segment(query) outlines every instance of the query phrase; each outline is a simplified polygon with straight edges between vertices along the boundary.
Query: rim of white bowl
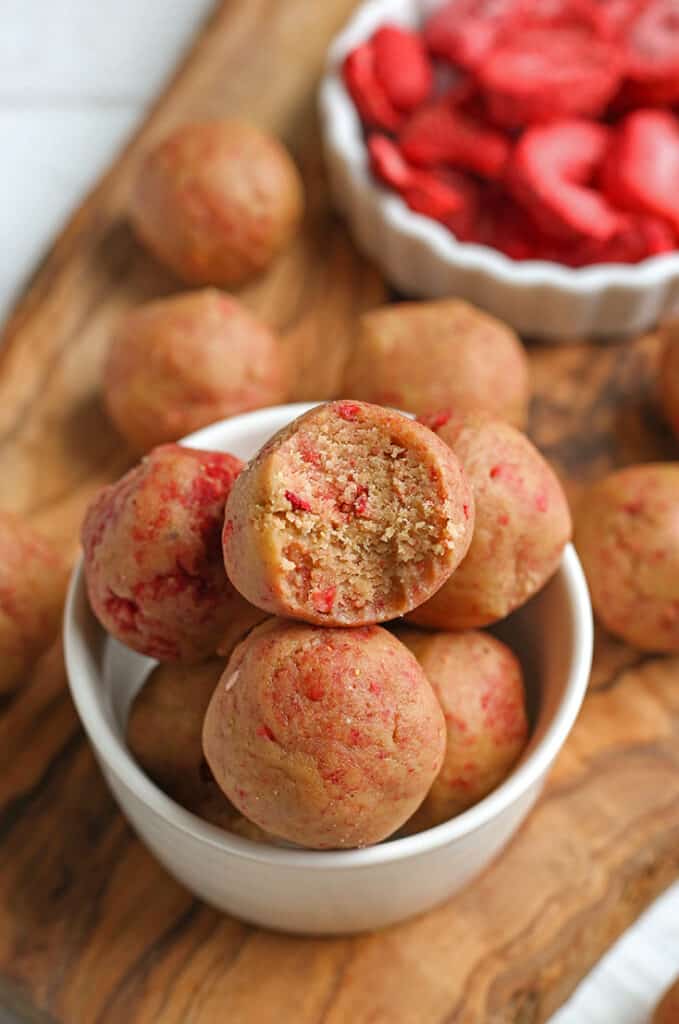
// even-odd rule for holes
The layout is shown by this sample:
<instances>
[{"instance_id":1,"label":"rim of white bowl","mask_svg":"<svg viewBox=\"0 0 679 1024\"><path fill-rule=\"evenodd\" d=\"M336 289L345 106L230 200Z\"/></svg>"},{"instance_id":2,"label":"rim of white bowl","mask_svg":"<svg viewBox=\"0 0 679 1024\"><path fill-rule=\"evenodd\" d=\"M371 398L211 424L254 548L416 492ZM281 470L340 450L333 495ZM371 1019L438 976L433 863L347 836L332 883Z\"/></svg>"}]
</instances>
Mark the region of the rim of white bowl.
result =
<instances>
[{"instance_id":1,"label":"rim of white bowl","mask_svg":"<svg viewBox=\"0 0 679 1024\"><path fill-rule=\"evenodd\" d=\"M361 5L329 48L325 74L320 86L319 100L325 143L350 172L354 186L369 193L389 226L408 238L427 245L441 259L457 267L490 272L505 283L520 286L548 286L564 289L574 294L592 293L602 287L643 289L662 284L679 273L679 251L653 256L634 264L603 263L577 268L545 260L516 261L489 246L458 241L448 229L427 217L411 211L397 194L377 184L371 173L360 120L338 70L345 55L358 44L368 38L379 24L391 18L398 20L404 11L412 13L433 5L421 0L369 0Z\"/></svg>"},{"instance_id":2,"label":"rim of white bowl","mask_svg":"<svg viewBox=\"0 0 679 1024\"><path fill-rule=\"evenodd\" d=\"M361 849L317 851L273 846L242 838L209 824L172 800L143 772L109 722L96 695L97 678L88 672L80 650L86 646L75 608L83 596L93 623L104 634L90 609L86 598L82 556L76 562L70 581L65 608L63 632L67 673L72 699L95 752L120 783L172 827L228 854L283 867L347 870L396 861L435 849L476 831L513 804L545 774L560 751L573 726L587 690L593 651L593 623L590 599L582 567L572 544L567 545L557 572L563 574L573 620L573 641L571 659L563 697L540 743L507 780L475 806L444 823L414 835L390 840ZM246 432L254 419L258 429L276 429L318 403L299 403L259 410L213 424L184 438L181 443L193 447L213 443L213 437L222 433L226 424L237 433Z\"/></svg>"}]
</instances>

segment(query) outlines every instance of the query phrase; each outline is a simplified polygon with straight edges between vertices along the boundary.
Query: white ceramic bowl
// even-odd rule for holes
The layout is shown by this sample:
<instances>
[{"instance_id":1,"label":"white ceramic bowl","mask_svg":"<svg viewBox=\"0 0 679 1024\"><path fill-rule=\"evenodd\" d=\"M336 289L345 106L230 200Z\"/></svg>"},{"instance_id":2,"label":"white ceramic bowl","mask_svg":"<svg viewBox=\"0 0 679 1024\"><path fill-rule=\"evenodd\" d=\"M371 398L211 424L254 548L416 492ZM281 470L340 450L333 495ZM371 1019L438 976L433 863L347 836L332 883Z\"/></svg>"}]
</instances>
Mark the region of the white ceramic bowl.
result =
<instances>
[{"instance_id":1,"label":"white ceramic bowl","mask_svg":"<svg viewBox=\"0 0 679 1024\"><path fill-rule=\"evenodd\" d=\"M527 677L533 712L533 732L524 758L505 783L472 809L429 831L357 851L317 852L258 844L215 828L177 805L151 782L128 752L124 740L127 711L152 663L106 636L89 609L81 564L75 567L64 617L66 662L73 699L102 771L124 814L161 863L201 899L238 917L271 928L292 932L332 934L378 928L418 913L441 902L481 871L512 836L536 799L552 763L570 732L586 691L592 655L592 617L586 584L575 551L569 546L557 573L545 590L506 623L503 633L521 657ZM231 452L247 460L271 435L310 406L290 405L262 410L218 423L192 435L185 442L191 446Z\"/></svg>"},{"instance_id":2,"label":"white ceramic bowl","mask_svg":"<svg viewBox=\"0 0 679 1024\"><path fill-rule=\"evenodd\" d=\"M361 6L330 48L326 73L320 89L320 106L326 158L334 200L346 217L357 243L397 288L410 295L423 297L458 296L483 307L525 335L552 340L570 340L590 336L615 336L639 333L679 310L679 253L663 254L634 265L610 264L574 269L546 261L515 261L486 246L458 242L445 227L410 210L396 194L378 185L370 174L360 121L337 70L346 54L386 21L414 27L426 13L439 6L442 0L369 0Z\"/></svg>"}]
</instances>

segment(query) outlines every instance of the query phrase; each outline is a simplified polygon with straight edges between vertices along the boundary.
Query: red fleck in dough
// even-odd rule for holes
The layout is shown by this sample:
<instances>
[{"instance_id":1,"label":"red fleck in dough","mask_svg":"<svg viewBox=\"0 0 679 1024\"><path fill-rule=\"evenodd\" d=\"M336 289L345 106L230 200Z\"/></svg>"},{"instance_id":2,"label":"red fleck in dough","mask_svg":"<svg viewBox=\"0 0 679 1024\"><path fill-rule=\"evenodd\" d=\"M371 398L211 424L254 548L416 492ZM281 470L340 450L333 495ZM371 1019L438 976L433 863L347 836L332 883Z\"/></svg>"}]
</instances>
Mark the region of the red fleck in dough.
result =
<instances>
[{"instance_id":1,"label":"red fleck in dough","mask_svg":"<svg viewBox=\"0 0 679 1024\"><path fill-rule=\"evenodd\" d=\"M279 141L244 120L217 120L181 125L147 154L139 169L131 200L130 215L133 227L141 242L182 280L191 285L210 284L227 287L241 283L265 269L292 238L300 222L303 209L303 185L293 160Z\"/></svg>"},{"instance_id":2,"label":"red fleck in dough","mask_svg":"<svg viewBox=\"0 0 679 1024\"><path fill-rule=\"evenodd\" d=\"M61 619L66 578L66 565L49 543L21 521L8 513L0 511L0 694L7 692L19 684L39 657L52 643L56 637Z\"/></svg>"},{"instance_id":3,"label":"red fleck in dough","mask_svg":"<svg viewBox=\"0 0 679 1024\"><path fill-rule=\"evenodd\" d=\"M528 360L519 338L506 324L460 300L447 299L439 301L393 304L363 314L355 347L345 375L344 392L352 397L395 407L417 414L451 408L459 412L481 408L520 427L525 423L530 392Z\"/></svg>"},{"instance_id":4,"label":"red fleck in dough","mask_svg":"<svg viewBox=\"0 0 679 1024\"><path fill-rule=\"evenodd\" d=\"M526 745L528 733L523 676L519 661L508 647L490 634L480 631L429 633L400 628L396 635L414 654L438 697L445 717L447 734L446 752L442 767L427 796L408 828L417 831L437 825L472 806L496 788L510 773Z\"/></svg>"},{"instance_id":5,"label":"red fleck in dough","mask_svg":"<svg viewBox=\"0 0 679 1024\"><path fill-rule=\"evenodd\" d=\"M677 1024L679 1021L679 979L677 979L664 996L656 1008L651 1024Z\"/></svg>"},{"instance_id":6,"label":"red fleck in dough","mask_svg":"<svg viewBox=\"0 0 679 1024\"><path fill-rule=\"evenodd\" d=\"M473 527L473 497L455 456L429 430L402 415L364 403L340 401L316 407L276 434L244 471L234 487L227 503L224 537L225 564L231 581L250 602L272 613L327 625L358 625L388 620L423 602L448 578L468 549Z\"/></svg>"},{"instance_id":7,"label":"red fleck in dough","mask_svg":"<svg viewBox=\"0 0 679 1024\"><path fill-rule=\"evenodd\" d=\"M243 463L231 455L194 450L170 444L153 450L136 468L98 494L85 516L82 533L85 573L91 605L101 624L114 636L133 649L163 661L199 661L239 638L248 626L263 616L246 603L230 584L224 571L220 540L225 500Z\"/></svg>"},{"instance_id":8,"label":"red fleck in dough","mask_svg":"<svg viewBox=\"0 0 679 1024\"><path fill-rule=\"evenodd\" d=\"M202 727L208 705L226 665L225 659L217 658L195 665L170 664L157 666L150 674L132 704L127 723L127 746L140 767L167 795L193 813L214 825L259 841L272 841L263 832L244 820L218 787L204 758L202 750Z\"/></svg>"},{"instance_id":9,"label":"red fleck in dough","mask_svg":"<svg viewBox=\"0 0 679 1024\"><path fill-rule=\"evenodd\" d=\"M590 488L582 498L576 519L575 541L588 581L593 607L601 623L610 631L638 648L654 651L679 651L679 465L669 463L631 466L610 474Z\"/></svg>"},{"instance_id":10,"label":"red fleck in dough","mask_svg":"<svg viewBox=\"0 0 679 1024\"><path fill-rule=\"evenodd\" d=\"M379 842L400 827L419 805L441 767L445 743L444 719L433 691L414 657L386 630L373 626L356 629L327 629L276 619L257 627L234 652L208 708L203 731L203 750L216 780L235 806L262 829L311 849L352 848Z\"/></svg>"},{"instance_id":11,"label":"red fleck in dough","mask_svg":"<svg viewBox=\"0 0 679 1024\"><path fill-rule=\"evenodd\" d=\"M474 491L476 507L476 526L468 554L455 573L429 601L410 614L409 619L418 625L444 629L462 629L478 627L502 619L524 603L544 585L557 569L565 546L571 536L571 519L567 501L558 479L548 463L526 436L508 424L478 413L451 419L437 430L438 436L449 444L461 463Z\"/></svg>"},{"instance_id":12,"label":"red fleck in dough","mask_svg":"<svg viewBox=\"0 0 679 1024\"><path fill-rule=\"evenodd\" d=\"M146 303L126 316L114 336L104 372L104 397L109 414L119 430L136 451L143 452L163 442L174 441L221 418L285 401L288 388L288 370L280 339L234 298L211 288Z\"/></svg>"},{"instance_id":13,"label":"red fleck in dough","mask_svg":"<svg viewBox=\"0 0 679 1024\"><path fill-rule=\"evenodd\" d=\"M658 386L661 404L665 416L675 435L679 438L679 321L667 325L661 332L663 344L659 367Z\"/></svg>"}]
</instances>

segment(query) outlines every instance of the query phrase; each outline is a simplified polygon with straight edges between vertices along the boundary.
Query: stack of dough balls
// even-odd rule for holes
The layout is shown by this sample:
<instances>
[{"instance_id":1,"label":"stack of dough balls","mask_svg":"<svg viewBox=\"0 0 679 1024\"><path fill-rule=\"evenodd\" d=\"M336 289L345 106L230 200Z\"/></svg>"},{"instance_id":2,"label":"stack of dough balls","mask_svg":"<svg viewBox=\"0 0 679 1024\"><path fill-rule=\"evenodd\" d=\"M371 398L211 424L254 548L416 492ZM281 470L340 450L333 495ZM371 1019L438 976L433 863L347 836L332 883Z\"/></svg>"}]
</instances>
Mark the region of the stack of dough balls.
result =
<instances>
[{"instance_id":1,"label":"stack of dough balls","mask_svg":"<svg viewBox=\"0 0 679 1024\"><path fill-rule=\"evenodd\" d=\"M505 617L535 594L555 571L571 530L565 496L545 460L519 430L484 413L436 418L437 430L378 405L347 398L317 406L274 435L244 468L234 456L165 445L153 449L140 465L95 499L83 526L86 580L93 610L107 630L135 650L160 660L133 701L128 722L128 745L142 768L171 797L209 822L252 840L324 850L357 848L440 824L484 798L509 775L525 749L529 731L522 666L507 645L479 627Z\"/></svg>"}]
</instances>

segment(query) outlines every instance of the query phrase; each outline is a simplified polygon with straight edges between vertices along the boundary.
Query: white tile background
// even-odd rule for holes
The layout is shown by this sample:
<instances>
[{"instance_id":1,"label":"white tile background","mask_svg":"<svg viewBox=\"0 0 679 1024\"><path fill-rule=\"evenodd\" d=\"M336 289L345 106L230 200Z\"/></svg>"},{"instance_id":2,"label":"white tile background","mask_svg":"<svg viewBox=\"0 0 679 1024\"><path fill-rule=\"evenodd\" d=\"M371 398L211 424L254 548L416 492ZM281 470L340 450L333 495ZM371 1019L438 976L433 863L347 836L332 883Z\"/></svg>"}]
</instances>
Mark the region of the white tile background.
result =
<instances>
[{"instance_id":1,"label":"white tile background","mask_svg":"<svg viewBox=\"0 0 679 1024\"><path fill-rule=\"evenodd\" d=\"M0 0L0 319L8 310L18 290L73 206L96 179L141 116L210 7L209 0ZM633 927L599 965L550 1024L647 1024L651 1007L679 968L679 883Z\"/></svg>"}]
</instances>

